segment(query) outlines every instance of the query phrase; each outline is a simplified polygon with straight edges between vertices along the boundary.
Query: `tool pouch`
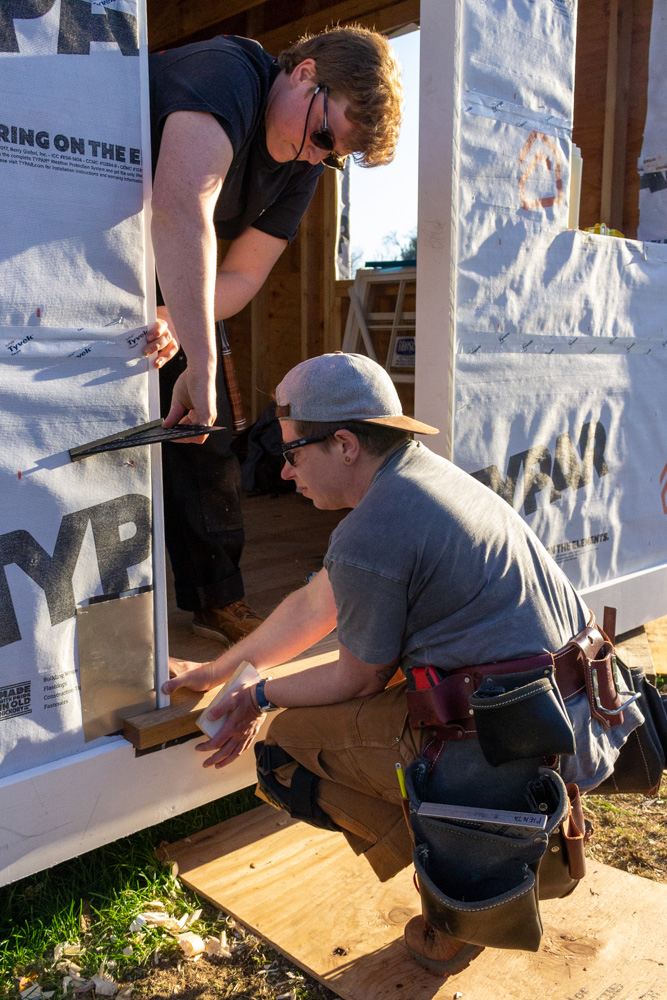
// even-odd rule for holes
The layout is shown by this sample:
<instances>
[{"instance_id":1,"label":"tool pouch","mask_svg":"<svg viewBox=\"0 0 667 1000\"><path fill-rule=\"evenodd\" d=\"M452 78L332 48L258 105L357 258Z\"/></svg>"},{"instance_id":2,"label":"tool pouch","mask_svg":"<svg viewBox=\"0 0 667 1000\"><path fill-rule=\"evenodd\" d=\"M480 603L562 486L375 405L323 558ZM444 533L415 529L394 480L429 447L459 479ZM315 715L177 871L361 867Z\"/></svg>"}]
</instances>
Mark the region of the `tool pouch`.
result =
<instances>
[{"instance_id":1,"label":"tool pouch","mask_svg":"<svg viewBox=\"0 0 667 1000\"><path fill-rule=\"evenodd\" d=\"M416 847L413 857L421 895L423 916L428 924L463 941L489 947L537 951L541 940L542 928L536 894L536 881L533 869L546 847L547 836L534 837L526 843L478 831L464 831L442 820L429 820L423 831L427 839ZM455 856L456 864L446 860Z\"/></svg>"},{"instance_id":2,"label":"tool pouch","mask_svg":"<svg viewBox=\"0 0 667 1000\"><path fill-rule=\"evenodd\" d=\"M560 828L554 831L549 839L549 844L539 868L539 899L560 898L571 893L585 874L586 869L585 856L585 845L590 835L584 818L579 787L573 783L567 783L566 788L568 799L568 813Z\"/></svg>"},{"instance_id":3,"label":"tool pouch","mask_svg":"<svg viewBox=\"0 0 667 1000\"><path fill-rule=\"evenodd\" d=\"M622 708L622 702L617 685L615 675L614 649L610 643L604 642L593 659L586 658L584 670L587 695L592 717L598 720L606 728L611 728L622 724L624 720Z\"/></svg>"},{"instance_id":4,"label":"tool pouch","mask_svg":"<svg viewBox=\"0 0 667 1000\"><path fill-rule=\"evenodd\" d=\"M560 828L570 816L570 801L563 781L557 773L539 765L536 760L515 762L491 769L475 743L448 745L447 752L434 767L420 757L408 767L406 775L410 806L410 820L415 843L414 860L426 923L466 942L489 947L537 951L543 931L539 908L541 867L551 845L563 850ZM545 829L472 821L434 818L417 812L424 801L535 813L548 816ZM567 865L549 862L548 896L568 894L576 884Z\"/></svg>"},{"instance_id":5,"label":"tool pouch","mask_svg":"<svg viewBox=\"0 0 667 1000\"><path fill-rule=\"evenodd\" d=\"M561 695L556 685L553 664L538 669L519 673L486 675L477 690L469 697L469 705L473 711L479 743L488 762L495 767L512 760L575 753L575 737Z\"/></svg>"},{"instance_id":6,"label":"tool pouch","mask_svg":"<svg viewBox=\"0 0 667 1000\"><path fill-rule=\"evenodd\" d=\"M639 703L645 721L630 733L621 749L612 774L595 789L596 793L610 794L617 793L656 793L667 761L667 701L648 680L642 668L628 668L618 656L616 662L625 691L641 695Z\"/></svg>"}]
</instances>

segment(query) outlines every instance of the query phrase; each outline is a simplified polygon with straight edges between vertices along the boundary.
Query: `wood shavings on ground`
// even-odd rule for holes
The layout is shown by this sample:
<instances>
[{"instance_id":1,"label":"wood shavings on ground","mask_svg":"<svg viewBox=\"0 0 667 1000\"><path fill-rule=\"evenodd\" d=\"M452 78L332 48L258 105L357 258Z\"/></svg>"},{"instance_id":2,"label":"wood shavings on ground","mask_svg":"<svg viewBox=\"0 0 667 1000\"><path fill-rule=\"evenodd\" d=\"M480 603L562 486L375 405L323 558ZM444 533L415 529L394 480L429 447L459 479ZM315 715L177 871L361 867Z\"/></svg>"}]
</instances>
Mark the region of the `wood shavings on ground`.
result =
<instances>
[{"instance_id":1,"label":"wood shavings on ground","mask_svg":"<svg viewBox=\"0 0 667 1000\"><path fill-rule=\"evenodd\" d=\"M202 937L191 932L187 932L178 935L176 939L185 957L188 958L203 954L205 950L205 943Z\"/></svg>"}]
</instances>

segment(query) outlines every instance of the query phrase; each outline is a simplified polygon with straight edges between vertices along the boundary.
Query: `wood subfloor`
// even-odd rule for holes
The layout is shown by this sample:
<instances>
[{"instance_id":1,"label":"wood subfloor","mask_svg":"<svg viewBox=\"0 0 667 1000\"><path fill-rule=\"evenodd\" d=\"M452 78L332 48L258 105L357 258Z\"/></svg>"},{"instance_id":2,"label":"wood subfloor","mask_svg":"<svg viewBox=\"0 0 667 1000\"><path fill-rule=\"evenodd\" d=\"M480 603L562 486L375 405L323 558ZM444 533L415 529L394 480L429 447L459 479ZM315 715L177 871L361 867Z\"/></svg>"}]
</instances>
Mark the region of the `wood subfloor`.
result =
<instances>
[{"instance_id":1,"label":"wood subfloor","mask_svg":"<svg viewBox=\"0 0 667 1000\"><path fill-rule=\"evenodd\" d=\"M467 970L443 983L418 967L408 956L402 941L404 924L420 910L411 867L384 884L378 882L364 859L354 856L341 834L319 830L295 821L266 805L164 848L168 860L176 860L182 881L231 915L346 1000L507 1000L665 1000L667 996L667 887L589 860L587 876L570 897L541 903L544 934L539 952L532 953L486 949Z\"/></svg>"}]
</instances>

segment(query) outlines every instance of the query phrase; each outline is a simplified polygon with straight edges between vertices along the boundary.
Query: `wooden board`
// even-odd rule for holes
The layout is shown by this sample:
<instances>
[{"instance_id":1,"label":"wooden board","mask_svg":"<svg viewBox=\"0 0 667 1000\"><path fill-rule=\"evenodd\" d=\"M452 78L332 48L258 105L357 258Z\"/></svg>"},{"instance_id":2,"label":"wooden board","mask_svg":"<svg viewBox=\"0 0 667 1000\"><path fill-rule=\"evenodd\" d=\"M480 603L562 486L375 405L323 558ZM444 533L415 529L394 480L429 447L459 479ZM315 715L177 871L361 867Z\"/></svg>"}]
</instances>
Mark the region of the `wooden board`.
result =
<instances>
[{"instance_id":1,"label":"wooden board","mask_svg":"<svg viewBox=\"0 0 667 1000\"><path fill-rule=\"evenodd\" d=\"M653 660L651 647L644 625L618 637L615 644L617 651L623 662L632 668L641 667L649 679L655 681L656 670Z\"/></svg>"},{"instance_id":2,"label":"wooden board","mask_svg":"<svg viewBox=\"0 0 667 1000\"><path fill-rule=\"evenodd\" d=\"M545 931L540 951L535 954L487 949L466 971L442 984L408 958L401 939L405 922L420 910L410 868L383 885L378 883L366 862L353 854L340 834L321 831L295 821L266 805L164 848L164 859L177 862L181 879L246 926L346 1000L451 1000L459 991L465 1000L662 1000L667 997L667 947L664 930L667 920L667 887L590 861L586 880L569 898L541 904Z\"/></svg>"},{"instance_id":3,"label":"wooden board","mask_svg":"<svg viewBox=\"0 0 667 1000\"><path fill-rule=\"evenodd\" d=\"M663 675L667 674L667 615L648 623L644 626L651 652L654 666L657 673Z\"/></svg>"},{"instance_id":4,"label":"wooden board","mask_svg":"<svg viewBox=\"0 0 667 1000\"><path fill-rule=\"evenodd\" d=\"M205 692L198 692L182 689L174 693L169 707L133 716L125 720L123 735L137 750L143 750L199 731L195 723L196 719L213 700L220 689L219 686ZM307 652L282 665L270 669L275 678L332 662L338 657L338 648L336 636L332 633L310 648Z\"/></svg>"}]
</instances>

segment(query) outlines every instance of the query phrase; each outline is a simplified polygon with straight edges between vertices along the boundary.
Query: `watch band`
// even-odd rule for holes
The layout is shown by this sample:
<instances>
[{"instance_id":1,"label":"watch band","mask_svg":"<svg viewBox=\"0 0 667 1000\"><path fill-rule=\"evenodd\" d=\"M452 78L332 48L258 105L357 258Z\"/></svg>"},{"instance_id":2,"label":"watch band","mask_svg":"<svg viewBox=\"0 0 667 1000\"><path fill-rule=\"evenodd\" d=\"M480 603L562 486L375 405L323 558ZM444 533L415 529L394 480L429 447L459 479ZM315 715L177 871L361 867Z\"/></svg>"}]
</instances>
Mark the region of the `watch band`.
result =
<instances>
[{"instance_id":1,"label":"watch band","mask_svg":"<svg viewBox=\"0 0 667 1000\"><path fill-rule=\"evenodd\" d=\"M280 708L269 701L264 692L265 684L267 680L272 680L272 677L264 677L255 685L255 696L258 708L261 713L268 713L276 711Z\"/></svg>"}]
</instances>

